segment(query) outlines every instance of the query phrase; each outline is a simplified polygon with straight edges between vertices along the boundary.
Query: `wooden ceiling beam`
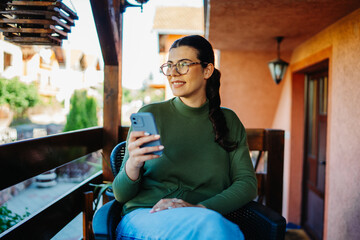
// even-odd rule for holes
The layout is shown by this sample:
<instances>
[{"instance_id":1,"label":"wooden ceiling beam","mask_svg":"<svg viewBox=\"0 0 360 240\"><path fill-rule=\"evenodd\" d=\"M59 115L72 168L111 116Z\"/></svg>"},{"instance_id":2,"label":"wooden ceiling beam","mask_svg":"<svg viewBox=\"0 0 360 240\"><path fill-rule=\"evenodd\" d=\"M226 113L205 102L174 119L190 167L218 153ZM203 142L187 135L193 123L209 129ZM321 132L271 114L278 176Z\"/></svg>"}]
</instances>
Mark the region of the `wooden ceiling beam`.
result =
<instances>
[{"instance_id":1,"label":"wooden ceiling beam","mask_svg":"<svg viewBox=\"0 0 360 240\"><path fill-rule=\"evenodd\" d=\"M122 22L119 12L116 8L121 3L116 0L90 0L91 5L94 19L97 31L105 65L119 65L118 56L121 56L121 33L120 29Z\"/></svg>"}]
</instances>

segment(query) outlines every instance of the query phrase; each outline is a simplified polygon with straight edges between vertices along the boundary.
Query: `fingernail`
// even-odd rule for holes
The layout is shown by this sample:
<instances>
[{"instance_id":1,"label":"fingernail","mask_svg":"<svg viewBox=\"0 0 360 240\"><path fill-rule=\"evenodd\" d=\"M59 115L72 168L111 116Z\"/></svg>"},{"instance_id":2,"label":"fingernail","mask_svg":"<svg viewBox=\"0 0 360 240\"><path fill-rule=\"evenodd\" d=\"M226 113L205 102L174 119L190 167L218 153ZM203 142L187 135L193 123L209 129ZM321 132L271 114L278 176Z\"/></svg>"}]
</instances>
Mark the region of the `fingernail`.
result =
<instances>
[{"instance_id":1,"label":"fingernail","mask_svg":"<svg viewBox=\"0 0 360 240\"><path fill-rule=\"evenodd\" d=\"M149 136L151 134L149 132L145 132L144 134L145 136Z\"/></svg>"},{"instance_id":2,"label":"fingernail","mask_svg":"<svg viewBox=\"0 0 360 240\"><path fill-rule=\"evenodd\" d=\"M163 144L162 146L161 144L159 147L159 150L163 150L164 148Z\"/></svg>"}]
</instances>

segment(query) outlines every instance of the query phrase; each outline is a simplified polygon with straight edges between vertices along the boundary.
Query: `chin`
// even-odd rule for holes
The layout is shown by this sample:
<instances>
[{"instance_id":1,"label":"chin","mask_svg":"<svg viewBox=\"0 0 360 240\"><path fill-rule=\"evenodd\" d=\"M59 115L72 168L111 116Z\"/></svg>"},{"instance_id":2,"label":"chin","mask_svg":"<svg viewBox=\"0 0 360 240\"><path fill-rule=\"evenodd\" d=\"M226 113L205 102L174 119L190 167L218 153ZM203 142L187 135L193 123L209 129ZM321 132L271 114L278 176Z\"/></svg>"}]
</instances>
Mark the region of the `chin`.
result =
<instances>
[{"instance_id":1,"label":"chin","mask_svg":"<svg viewBox=\"0 0 360 240\"><path fill-rule=\"evenodd\" d=\"M176 91L172 90L172 94L176 97L181 97L184 95L180 92L175 90Z\"/></svg>"}]
</instances>

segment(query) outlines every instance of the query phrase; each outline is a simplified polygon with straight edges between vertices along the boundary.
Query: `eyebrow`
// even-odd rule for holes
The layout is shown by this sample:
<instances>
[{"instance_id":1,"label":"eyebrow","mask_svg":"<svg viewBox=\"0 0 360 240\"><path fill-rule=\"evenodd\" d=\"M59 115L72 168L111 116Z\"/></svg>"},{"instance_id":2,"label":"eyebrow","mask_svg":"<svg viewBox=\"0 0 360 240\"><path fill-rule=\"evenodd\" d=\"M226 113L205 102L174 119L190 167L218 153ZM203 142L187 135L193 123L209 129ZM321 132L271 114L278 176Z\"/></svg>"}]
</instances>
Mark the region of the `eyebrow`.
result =
<instances>
[{"instance_id":1,"label":"eyebrow","mask_svg":"<svg viewBox=\"0 0 360 240\"><path fill-rule=\"evenodd\" d=\"M191 59L183 58L185 59L181 59L176 62L180 62L185 60L189 61L193 61ZM167 63L173 63L173 61L168 60Z\"/></svg>"}]
</instances>

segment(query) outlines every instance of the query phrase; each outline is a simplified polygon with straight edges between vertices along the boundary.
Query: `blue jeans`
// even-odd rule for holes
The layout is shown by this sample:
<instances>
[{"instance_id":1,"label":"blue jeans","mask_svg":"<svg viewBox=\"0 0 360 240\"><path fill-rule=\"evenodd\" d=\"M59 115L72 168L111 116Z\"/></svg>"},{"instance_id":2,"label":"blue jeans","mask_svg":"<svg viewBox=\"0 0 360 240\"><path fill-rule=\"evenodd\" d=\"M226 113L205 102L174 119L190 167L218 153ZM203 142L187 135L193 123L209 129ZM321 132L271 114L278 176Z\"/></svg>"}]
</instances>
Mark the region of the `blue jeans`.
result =
<instances>
[{"instance_id":1,"label":"blue jeans","mask_svg":"<svg viewBox=\"0 0 360 240\"><path fill-rule=\"evenodd\" d=\"M116 229L117 235L117 240L132 240L136 239L157 240L173 239L180 240L192 240L190 239L203 240L209 239L216 240L222 240L236 239L243 240L244 237L238 226L225 218L220 214L212 210L195 207L186 207L182 208L176 208L153 213L149 213L150 208L143 208L132 211L123 217Z\"/></svg>"}]
</instances>

